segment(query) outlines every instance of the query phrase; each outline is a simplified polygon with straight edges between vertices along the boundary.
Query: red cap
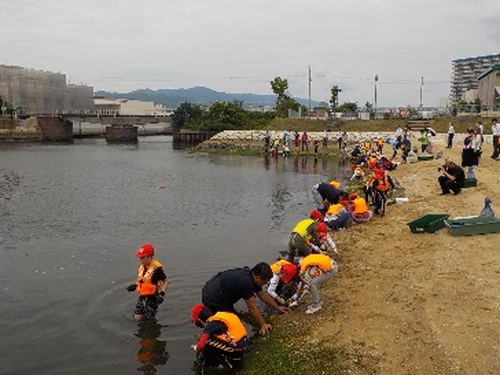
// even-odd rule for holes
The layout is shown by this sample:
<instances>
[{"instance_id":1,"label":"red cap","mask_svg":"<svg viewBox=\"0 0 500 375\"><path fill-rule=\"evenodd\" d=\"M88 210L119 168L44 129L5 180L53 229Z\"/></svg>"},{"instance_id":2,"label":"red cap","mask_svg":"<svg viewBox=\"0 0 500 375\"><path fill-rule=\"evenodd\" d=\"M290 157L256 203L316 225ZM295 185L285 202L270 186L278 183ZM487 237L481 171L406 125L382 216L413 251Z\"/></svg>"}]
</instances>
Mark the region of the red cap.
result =
<instances>
[{"instance_id":1,"label":"red cap","mask_svg":"<svg viewBox=\"0 0 500 375\"><path fill-rule=\"evenodd\" d=\"M349 200L352 201L358 198L359 197L355 194L351 194L350 196L349 194Z\"/></svg>"},{"instance_id":2,"label":"red cap","mask_svg":"<svg viewBox=\"0 0 500 375\"><path fill-rule=\"evenodd\" d=\"M148 256L154 256L154 247L150 244L143 244L135 255L136 257L141 258Z\"/></svg>"},{"instance_id":3,"label":"red cap","mask_svg":"<svg viewBox=\"0 0 500 375\"><path fill-rule=\"evenodd\" d=\"M327 233L328 233L328 229L327 225L323 222L322 222L317 225L317 231L320 236L322 236L326 237Z\"/></svg>"},{"instance_id":4,"label":"red cap","mask_svg":"<svg viewBox=\"0 0 500 375\"><path fill-rule=\"evenodd\" d=\"M288 283L290 282L297 273L298 271L298 267L291 263L290 263L283 265L281 269L281 273L283 276L283 283L287 284Z\"/></svg>"},{"instance_id":5,"label":"red cap","mask_svg":"<svg viewBox=\"0 0 500 375\"><path fill-rule=\"evenodd\" d=\"M201 304L198 304L194 306L191 312L191 316L193 323L196 323L201 312L205 307L205 306Z\"/></svg>"},{"instance_id":6,"label":"red cap","mask_svg":"<svg viewBox=\"0 0 500 375\"><path fill-rule=\"evenodd\" d=\"M325 220L324 219L322 214L319 210L315 209L313 210L312 210L310 214L310 218L313 219L321 221Z\"/></svg>"}]
</instances>

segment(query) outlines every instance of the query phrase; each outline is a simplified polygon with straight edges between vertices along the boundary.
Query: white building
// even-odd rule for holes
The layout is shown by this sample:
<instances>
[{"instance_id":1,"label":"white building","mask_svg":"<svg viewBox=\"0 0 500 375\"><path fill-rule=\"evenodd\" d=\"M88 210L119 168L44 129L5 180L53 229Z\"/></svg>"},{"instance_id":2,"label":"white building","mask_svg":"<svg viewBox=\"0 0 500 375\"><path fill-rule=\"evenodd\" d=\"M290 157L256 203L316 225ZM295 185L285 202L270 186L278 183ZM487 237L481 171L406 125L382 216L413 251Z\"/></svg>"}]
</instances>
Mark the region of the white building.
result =
<instances>
[{"instance_id":1,"label":"white building","mask_svg":"<svg viewBox=\"0 0 500 375\"><path fill-rule=\"evenodd\" d=\"M153 116L164 117L172 115L173 111L165 108L160 104L155 104L154 102L133 100L117 98L103 98L95 97L94 102L97 114L102 115L140 116Z\"/></svg>"}]
</instances>

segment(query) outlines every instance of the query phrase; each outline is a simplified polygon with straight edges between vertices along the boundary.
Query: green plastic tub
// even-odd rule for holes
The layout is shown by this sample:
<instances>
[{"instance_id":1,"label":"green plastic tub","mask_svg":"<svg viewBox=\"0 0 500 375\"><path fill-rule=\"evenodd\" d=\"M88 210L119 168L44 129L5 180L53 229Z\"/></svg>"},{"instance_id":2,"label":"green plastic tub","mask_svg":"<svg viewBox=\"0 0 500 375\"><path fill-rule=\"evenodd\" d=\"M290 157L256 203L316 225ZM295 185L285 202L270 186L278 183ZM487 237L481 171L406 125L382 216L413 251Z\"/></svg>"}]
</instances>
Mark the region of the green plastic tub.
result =
<instances>
[{"instance_id":1,"label":"green plastic tub","mask_svg":"<svg viewBox=\"0 0 500 375\"><path fill-rule=\"evenodd\" d=\"M431 215L426 215L415 220L411 222L407 223L412 233L418 234L419 233L433 233L445 227L446 226L444 221L450 216L446 214L429 214Z\"/></svg>"},{"instance_id":2,"label":"green plastic tub","mask_svg":"<svg viewBox=\"0 0 500 375\"><path fill-rule=\"evenodd\" d=\"M434 159L434 155L420 155L419 157L418 155L418 160L421 161L433 160Z\"/></svg>"},{"instance_id":3,"label":"green plastic tub","mask_svg":"<svg viewBox=\"0 0 500 375\"><path fill-rule=\"evenodd\" d=\"M483 234L496 233L500 233L500 219L493 217L472 217L474 218L453 219L449 220L445 220L445 224L448 228L449 232L452 236L466 236Z\"/></svg>"},{"instance_id":4,"label":"green plastic tub","mask_svg":"<svg viewBox=\"0 0 500 375\"><path fill-rule=\"evenodd\" d=\"M466 178L464 182L464 188L475 187L477 186L477 179L475 178Z\"/></svg>"}]
</instances>

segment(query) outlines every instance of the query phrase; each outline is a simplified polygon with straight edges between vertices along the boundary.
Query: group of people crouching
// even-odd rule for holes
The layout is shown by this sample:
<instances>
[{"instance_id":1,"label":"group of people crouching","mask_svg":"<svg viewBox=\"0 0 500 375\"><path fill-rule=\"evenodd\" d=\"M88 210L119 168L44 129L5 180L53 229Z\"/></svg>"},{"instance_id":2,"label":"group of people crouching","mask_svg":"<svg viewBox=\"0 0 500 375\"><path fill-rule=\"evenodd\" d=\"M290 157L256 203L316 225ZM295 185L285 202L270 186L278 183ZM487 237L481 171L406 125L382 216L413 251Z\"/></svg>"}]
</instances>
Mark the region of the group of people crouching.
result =
<instances>
[{"instance_id":1,"label":"group of people crouching","mask_svg":"<svg viewBox=\"0 0 500 375\"><path fill-rule=\"evenodd\" d=\"M283 252L281 257L271 264L261 262L252 268L239 268L222 271L211 278L202 289L202 303L194 306L191 313L192 322L204 330L194 349L207 365L222 365L233 368L241 366L241 361L249 342L248 333L234 307L235 302L243 299L254 322L260 327L259 332L266 335L273 327L265 321L256 302L257 298L281 314L303 303L305 295L310 294L310 302L305 309L305 314L314 314L322 309L323 303L318 288L334 276L338 271L338 265L334 258L338 251L329 231L337 229L345 229L351 221L357 223L370 220L372 214L366 199L355 194L349 194L340 188L340 183L333 181L329 183L321 183L314 186L311 190L317 207L310 212L309 217L299 221L291 232L288 245L288 250ZM392 183L383 169L377 168L367 182L371 194L371 189L385 193ZM375 211L382 215L385 211L384 203L376 201ZM376 189L383 184L388 184L381 190Z\"/></svg>"},{"instance_id":2,"label":"group of people crouching","mask_svg":"<svg viewBox=\"0 0 500 375\"><path fill-rule=\"evenodd\" d=\"M370 220L372 214L367 199L345 192L335 180L328 183L319 183L312 188L312 194L317 207L311 211L308 217L298 222L294 227L289 238L288 251L284 251L281 257L271 264L260 262L252 268L245 267L229 269L218 273L204 284L201 294L201 303L194 306L191 312L191 318L194 324L203 330L199 339L193 347L203 363L212 366L223 366L236 369L241 366L243 356L249 344L248 332L234 306L238 301L243 300L254 323L258 325L260 334L267 334L273 327L266 322L257 304L257 298L279 313L286 313L303 302L306 295L310 293L310 302L305 310L305 314L314 314L322 309L323 302L319 295L318 286L332 278L338 271L338 265L334 258L338 251L336 246L330 235L328 230L345 229L351 222L361 222ZM139 294L134 315L135 320L154 319L159 305L163 302L168 286L168 280L161 264L155 257L154 247L150 244L144 244L136 254L140 261L137 282L126 289L131 292L136 290ZM382 169L378 168L368 180L367 194L371 194L371 189L384 193L386 186L390 185L388 177ZM375 211L382 215L385 211L385 204L379 201L375 193ZM384 189L376 190L383 185Z\"/></svg>"}]
</instances>

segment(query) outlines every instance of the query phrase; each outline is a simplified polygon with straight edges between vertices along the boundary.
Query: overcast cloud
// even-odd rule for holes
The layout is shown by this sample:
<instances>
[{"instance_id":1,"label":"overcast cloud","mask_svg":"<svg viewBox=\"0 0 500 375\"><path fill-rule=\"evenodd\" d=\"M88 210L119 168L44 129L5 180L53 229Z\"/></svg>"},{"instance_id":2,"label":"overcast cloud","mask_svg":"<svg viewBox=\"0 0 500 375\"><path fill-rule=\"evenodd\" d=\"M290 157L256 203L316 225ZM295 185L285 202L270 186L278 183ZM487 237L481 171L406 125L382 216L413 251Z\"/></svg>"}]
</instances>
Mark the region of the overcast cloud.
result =
<instances>
[{"instance_id":1,"label":"overcast cloud","mask_svg":"<svg viewBox=\"0 0 500 375\"><path fill-rule=\"evenodd\" d=\"M355 101L361 106L374 100L374 77L378 74L378 106L419 105L420 78L424 77L423 106L437 106L440 99L449 95L452 59L500 53L500 1L496 0L265 0L98 0L0 0L0 64L13 65L65 73L69 82L89 84L97 90L124 92L142 88L185 88L202 85L222 92L272 94L269 82L277 76L289 79L289 93L294 97L308 98L308 66L312 68L312 99L329 101L331 86L338 85L341 89L340 102Z\"/></svg>"}]
</instances>

